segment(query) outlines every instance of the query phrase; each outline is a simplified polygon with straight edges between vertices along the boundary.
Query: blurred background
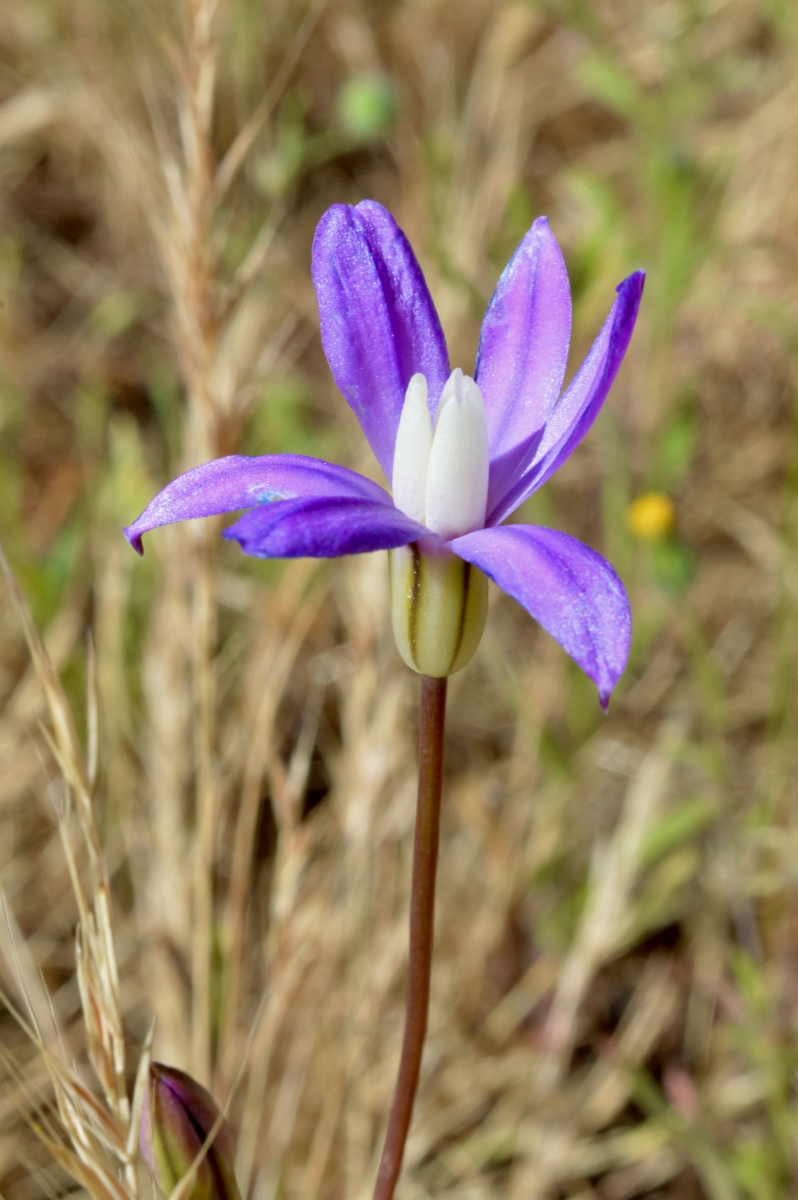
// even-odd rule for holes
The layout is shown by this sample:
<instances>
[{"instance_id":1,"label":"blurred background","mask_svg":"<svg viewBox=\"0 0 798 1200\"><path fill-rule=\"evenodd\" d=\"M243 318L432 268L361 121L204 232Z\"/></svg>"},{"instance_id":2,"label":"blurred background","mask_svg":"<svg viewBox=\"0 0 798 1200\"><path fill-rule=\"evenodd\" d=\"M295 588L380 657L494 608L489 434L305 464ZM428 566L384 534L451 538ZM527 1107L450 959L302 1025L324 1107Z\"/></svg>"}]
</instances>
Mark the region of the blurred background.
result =
<instances>
[{"instance_id":1,"label":"blurred background","mask_svg":"<svg viewBox=\"0 0 798 1200\"><path fill-rule=\"evenodd\" d=\"M155 1058L188 1070L230 1104L241 1192L258 1200L353 1200L370 1194L397 1062L402 1023L418 681L400 664L388 626L386 556L260 564L220 541L218 521L155 532L139 561L120 532L177 471L219 454L301 451L377 473L322 355L308 261L314 225L330 203L374 197L394 212L421 260L456 363L471 370L482 314L503 264L536 215L547 214L566 255L575 301L571 375L632 268L649 272L638 328L604 412L582 446L520 516L574 533L610 557L629 587L635 622L632 659L605 718L592 685L511 600L492 591L488 628L475 662L451 681L432 1020L400 1197L773 1200L797 1193L798 941L797 841L798 469L795 393L798 334L798 7L789 0L136 0L6 0L0 11L0 541L44 644L38 645L7 585L0 613L0 987L29 1026L0 1015L0 1193L13 1200L86 1192L106 1200L153 1193L131 1164L126 1100L153 1020ZM116 958L102 935L107 892Z\"/></svg>"}]
</instances>

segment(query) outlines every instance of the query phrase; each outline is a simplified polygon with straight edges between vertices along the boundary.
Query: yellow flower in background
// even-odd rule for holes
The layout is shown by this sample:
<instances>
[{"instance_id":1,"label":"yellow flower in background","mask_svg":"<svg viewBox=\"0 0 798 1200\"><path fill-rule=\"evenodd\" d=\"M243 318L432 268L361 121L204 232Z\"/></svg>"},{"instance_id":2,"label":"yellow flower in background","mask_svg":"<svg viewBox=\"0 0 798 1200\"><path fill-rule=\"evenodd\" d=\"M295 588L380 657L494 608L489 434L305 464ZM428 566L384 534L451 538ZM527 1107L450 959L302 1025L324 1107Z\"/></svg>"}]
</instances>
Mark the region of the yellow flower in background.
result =
<instances>
[{"instance_id":1,"label":"yellow flower in background","mask_svg":"<svg viewBox=\"0 0 798 1200\"><path fill-rule=\"evenodd\" d=\"M654 542L662 540L673 530L675 522L675 510L672 500L665 493L649 492L638 496L628 507L626 517L628 526L634 537L643 542Z\"/></svg>"}]
</instances>

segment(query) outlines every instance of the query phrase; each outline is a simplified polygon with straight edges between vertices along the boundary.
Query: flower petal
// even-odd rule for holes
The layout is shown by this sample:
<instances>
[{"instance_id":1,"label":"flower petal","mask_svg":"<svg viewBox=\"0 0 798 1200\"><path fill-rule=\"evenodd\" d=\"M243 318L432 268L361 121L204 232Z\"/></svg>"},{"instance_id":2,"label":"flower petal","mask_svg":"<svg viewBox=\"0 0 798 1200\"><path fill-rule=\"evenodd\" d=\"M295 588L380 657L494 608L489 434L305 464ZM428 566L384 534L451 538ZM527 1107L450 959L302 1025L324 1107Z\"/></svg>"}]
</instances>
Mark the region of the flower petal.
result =
<instances>
[{"instance_id":1,"label":"flower petal","mask_svg":"<svg viewBox=\"0 0 798 1200\"><path fill-rule=\"evenodd\" d=\"M408 385L413 374L421 371L428 381L431 413L449 374L448 357L442 329L420 267L407 240L389 212L374 201L363 201L354 208L343 204L334 205L321 218L314 239L312 273L318 299L322 344L336 383L353 410L387 478L391 478L396 433Z\"/></svg>"},{"instance_id":2,"label":"flower petal","mask_svg":"<svg viewBox=\"0 0 798 1200\"><path fill-rule=\"evenodd\" d=\"M124 531L129 542L139 553L143 553L142 535L159 526L188 519L231 512L280 499L315 496L359 498L393 508L390 496L376 484L351 470L306 456L289 454L262 457L228 456L201 465L176 478L158 494L135 522Z\"/></svg>"},{"instance_id":3,"label":"flower petal","mask_svg":"<svg viewBox=\"0 0 798 1200\"><path fill-rule=\"evenodd\" d=\"M567 272L560 248L544 216L536 220L514 253L499 280L482 324L475 377L485 399L492 463L489 507L495 506L501 498L506 477L499 461L543 426L558 400L566 369L571 325L571 299Z\"/></svg>"},{"instance_id":4,"label":"flower petal","mask_svg":"<svg viewBox=\"0 0 798 1200\"><path fill-rule=\"evenodd\" d=\"M573 537L557 531L533 526L514 525L472 532L447 543L453 551L492 578L506 592L514 598L551 634L597 686L602 706L606 708L612 690L627 664L631 632L631 619L628 599L622 582L606 560Z\"/></svg>"},{"instance_id":5,"label":"flower petal","mask_svg":"<svg viewBox=\"0 0 798 1200\"><path fill-rule=\"evenodd\" d=\"M253 509L224 531L224 538L238 541L244 553L264 558L322 557L329 558L402 546L428 535L429 531L392 506L367 500L344 498L313 497L309 499L278 502Z\"/></svg>"},{"instance_id":6,"label":"flower petal","mask_svg":"<svg viewBox=\"0 0 798 1200\"><path fill-rule=\"evenodd\" d=\"M593 423L612 385L627 348L635 325L646 272L636 271L617 287L618 296L604 325L582 365L547 421L545 431L532 464L489 513L487 524L497 525L545 482L578 445Z\"/></svg>"}]
</instances>

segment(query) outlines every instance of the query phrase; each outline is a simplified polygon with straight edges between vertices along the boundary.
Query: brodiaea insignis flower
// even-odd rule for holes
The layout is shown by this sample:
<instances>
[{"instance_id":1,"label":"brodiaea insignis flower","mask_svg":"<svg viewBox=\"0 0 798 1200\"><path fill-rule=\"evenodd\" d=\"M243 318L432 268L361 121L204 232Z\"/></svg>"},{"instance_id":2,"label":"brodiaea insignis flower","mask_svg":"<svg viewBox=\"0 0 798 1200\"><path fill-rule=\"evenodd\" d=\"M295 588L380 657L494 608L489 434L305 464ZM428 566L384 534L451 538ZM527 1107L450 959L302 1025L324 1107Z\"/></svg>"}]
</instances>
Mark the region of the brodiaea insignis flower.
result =
<instances>
[{"instance_id":1,"label":"brodiaea insignis flower","mask_svg":"<svg viewBox=\"0 0 798 1200\"><path fill-rule=\"evenodd\" d=\"M389 212L371 200L354 206L334 205L321 219L314 239L312 272L319 305L322 343L335 380L354 412L392 488L393 498L381 487L351 470L304 456L227 457L197 467L166 486L125 534L140 553L142 535L155 527L183 519L251 509L224 532L248 554L263 557L331 557L377 550L392 550L392 609L398 646L407 663L427 676L442 677L463 666L474 652L484 625L488 576L528 610L596 684L604 706L629 656L630 612L623 584L600 555L564 533L531 525L501 525L571 454L592 424L618 371L636 320L644 276L637 271L622 282L608 318L569 387L561 395L570 338L571 298L563 256L545 218L535 221L502 274L484 317L474 378L450 369L445 339L425 281L409 243Z\"/></svg>"}]
</instances>

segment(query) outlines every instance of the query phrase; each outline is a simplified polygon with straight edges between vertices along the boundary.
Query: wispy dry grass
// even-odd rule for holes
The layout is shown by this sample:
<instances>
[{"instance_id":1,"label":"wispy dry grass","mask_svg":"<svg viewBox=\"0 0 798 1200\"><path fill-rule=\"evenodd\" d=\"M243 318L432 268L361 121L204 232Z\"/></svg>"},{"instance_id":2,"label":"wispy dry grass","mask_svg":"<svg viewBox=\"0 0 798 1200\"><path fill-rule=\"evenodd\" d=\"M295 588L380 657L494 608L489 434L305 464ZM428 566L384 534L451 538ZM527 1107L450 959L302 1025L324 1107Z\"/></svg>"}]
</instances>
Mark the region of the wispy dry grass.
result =
<instances>
[{"instance_id":1,"label":"wispy dry grass","mask_svg":"<svg viewBox=\"0 0 798 1200\"><path fill-rule=\"evenodd\" d=\"M405 0L391 6L317 0L306 6L201 0L163 6L32 0L0 10L0 529L14 575L0 613L0 886L0 985L26 1029L8 1013L1 1019L0 1192L14 1200L80 1188L104 1200L135 1196L135 1079L155 1021L153 1054L202 1078L230 1108L242 1192L259 1200L367 1197L376 1166L401 1034L414 760L415 686L392 649L381 557L263 567L220 545L215 521L156 533L139 564L119 534L161 483L186 466L224 452L314 451L371 469L321 356L308 265L311 230L328 203L373 195L394 210L420 253L457 363L471 363L482 309L505 258L535 214L546 211L565 248L575 290L575 354L586 347L627 269L650 270L641 324L600 426L524 515L577 533L608 553L629 583L636 617L634 659L608 719L566 658L505 598L496 595L478 660L451 683L448 770L430 1035L401 1196L619 1199L648 1196L770 1199L795 1190L796 571L795 376L795 13L771 2L539 4ZM369 142L342 127L336 99L345 80L379 68L395 82L397 123ZM623 520L629 498L648 487L667 490L677 503L678 536L658 548L634 544Z\"/></svg>"}]
</instances>

